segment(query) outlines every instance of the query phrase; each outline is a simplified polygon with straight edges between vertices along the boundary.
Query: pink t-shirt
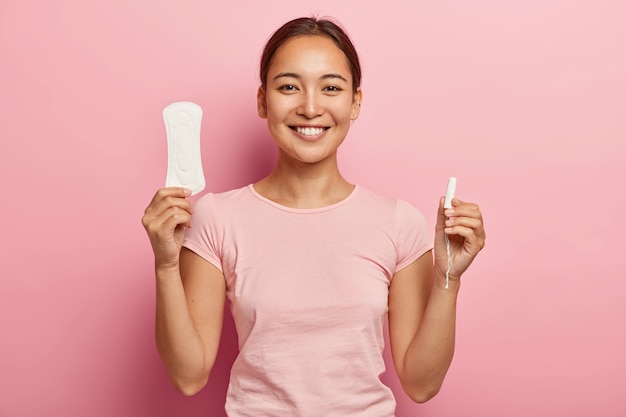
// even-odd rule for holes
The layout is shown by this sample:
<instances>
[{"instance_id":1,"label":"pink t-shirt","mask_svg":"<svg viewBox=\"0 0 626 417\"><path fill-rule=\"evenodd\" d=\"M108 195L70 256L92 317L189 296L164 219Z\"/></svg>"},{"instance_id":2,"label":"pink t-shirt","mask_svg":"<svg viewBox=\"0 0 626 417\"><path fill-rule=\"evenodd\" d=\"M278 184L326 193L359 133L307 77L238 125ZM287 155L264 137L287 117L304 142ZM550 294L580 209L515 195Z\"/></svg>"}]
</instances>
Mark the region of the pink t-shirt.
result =
<instances>
[{"instance_id":1,"label":"pink t-shirt","mask_svg":"<svg viewBox=\"0 0 626 417\"><path fill-rule=\"evenodd\" d=\"M318 209L295 209L282 206L263 197L251 185L224 193L205 195L197 202L191 228L187 233L184 245L220 269L224 274L227 285L227 293L238 334L240 352L233 365L225 408L230 417L266 417L331 416L392 417L396 406L392 391L381 382L380 376L385 370L382 353L384 345L383 329L388 309L388 287L395 272L409 265L432 247L425 220L421 213L409 203L380 196L357 186L348 198L338 203Z\"/></svg>"}]
</instances>

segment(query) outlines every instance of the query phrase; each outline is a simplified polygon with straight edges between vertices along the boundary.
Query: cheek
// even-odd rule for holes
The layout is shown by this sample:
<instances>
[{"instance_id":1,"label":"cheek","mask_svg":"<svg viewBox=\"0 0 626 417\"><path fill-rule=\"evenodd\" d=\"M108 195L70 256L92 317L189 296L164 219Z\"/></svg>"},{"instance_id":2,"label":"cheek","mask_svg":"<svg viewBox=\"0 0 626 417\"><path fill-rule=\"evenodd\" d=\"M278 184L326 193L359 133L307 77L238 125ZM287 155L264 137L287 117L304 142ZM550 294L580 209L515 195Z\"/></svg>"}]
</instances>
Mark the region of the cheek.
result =
<instances>
[{"instance_id":1,"label":"cheek","mask_svg":"<svg viewBox=\"0 0 626 417\"><path fill-rule=\"evenodd\" d=\"M351 102L342 106L341 110L336 113L340 119L346 121L350 121L354 119L358 113L358 108Z\"/></svg>"},{"instance_id":2,"label":"cheek","mask_svg":"<svg viewBox=\"0 0 626 417\"><path fill-rule=\"evenodd\" d=\"M290 104L284 100L274 100L270 99L266 102L268 118L277 119L284 119L288 115L291 108Z\"/></svg>"}]
</instances>

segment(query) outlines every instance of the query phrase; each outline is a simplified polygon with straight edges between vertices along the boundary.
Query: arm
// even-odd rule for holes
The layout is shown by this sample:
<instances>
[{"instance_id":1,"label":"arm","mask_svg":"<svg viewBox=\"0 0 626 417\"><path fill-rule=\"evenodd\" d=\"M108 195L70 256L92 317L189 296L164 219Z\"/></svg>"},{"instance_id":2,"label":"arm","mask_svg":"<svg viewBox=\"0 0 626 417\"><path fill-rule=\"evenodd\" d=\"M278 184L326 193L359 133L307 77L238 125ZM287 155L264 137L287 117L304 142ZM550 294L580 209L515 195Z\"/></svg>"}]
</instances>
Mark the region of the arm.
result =
<instances>
[{"instance_id":1,"label":"arm","mask_svg":"<svg viewBox=\"0 0 626 417\"><path fill-rule=\"evenodd\" d=\"M211 264L192 252L182 247L185 228L190 226L192 209L186 198L189 194L178 188L160 189L148 207L142 220L150 239L155 256L156 288L156 313L155 334L157 347L172 383L183 394L192 395L198 392L206 383L216 357L221 333L226 290L223 274Z\"/></svg>"},{"instance_id":2,"label":"arm","mask_svg":"<svg viewBox=\"0 0 626 417\"><path fill-rule=\"evenodd\" d=\"M425 402L438 393L454 355L456 316L456 305L461 276L484 245L485 236L480 212L475 204L463 203L455 198L453 210L444 212L441 199L439 208L435 240L435 264L429 251L410 265L395 274L390 286L389 301L389 325L391 350L395 367L404 390L415 402ZM450 236L453 269L450 272L449 288L445 289L445 276L447 268L447 254L444 239L444 232Z\"/></svg>"}]
</instances>

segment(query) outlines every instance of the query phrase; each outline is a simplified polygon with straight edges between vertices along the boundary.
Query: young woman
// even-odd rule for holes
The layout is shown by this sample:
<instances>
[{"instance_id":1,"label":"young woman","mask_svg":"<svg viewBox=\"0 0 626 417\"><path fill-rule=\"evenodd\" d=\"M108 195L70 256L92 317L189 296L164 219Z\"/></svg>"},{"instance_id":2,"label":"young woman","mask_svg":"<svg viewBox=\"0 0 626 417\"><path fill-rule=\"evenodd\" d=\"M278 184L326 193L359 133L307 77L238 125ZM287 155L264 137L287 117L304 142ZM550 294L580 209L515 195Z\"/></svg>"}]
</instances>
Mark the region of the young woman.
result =
<instances>
[{"instance_id":1,"label":"young woman","mask_svg":"<svg viewBox=\"0 0 626 417\"><path fill-rule=\"evenodd\" d=\"M454 353L456 303L461 276L484 245L485 235L480 211L476 205L455 199L452 209L444 210L441 198L433 245L421 212L404 201L379 196L344 179L337 165L337 151L361 109L360 68L357 52L343 30L330 21L303 17L286 23L268 40L261 62L258 113L266 122L279 151L275 167L269 176L241 189L203 196L193 209L187 198L190 192L179 188L159 189L142 218L154 251L157 287L156 334L158 349L173 383L182 392L191 396L205 386L215 360L221 333L225 299L229 300L238 333L240 351L232 369L226 404L228 416L394 416L395 406L394 394L378 378L384 372L383 349L383 324L388 319L390 343L395 368L405 392L416 402L425 402L439 391ZM445 285L448 261L444 234L450 238L452 262L448 289Z\"/></svg>"}]
</instances>

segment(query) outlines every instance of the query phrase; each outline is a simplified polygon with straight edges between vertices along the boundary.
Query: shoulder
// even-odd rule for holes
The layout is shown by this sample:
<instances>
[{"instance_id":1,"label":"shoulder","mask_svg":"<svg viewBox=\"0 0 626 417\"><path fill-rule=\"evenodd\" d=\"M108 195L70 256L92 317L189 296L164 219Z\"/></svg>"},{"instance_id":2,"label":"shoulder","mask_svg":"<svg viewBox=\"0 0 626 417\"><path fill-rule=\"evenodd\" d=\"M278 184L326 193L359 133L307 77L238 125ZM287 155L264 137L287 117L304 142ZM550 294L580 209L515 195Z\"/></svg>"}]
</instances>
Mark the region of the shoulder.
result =
<instances>
[{"instance_id":1,"label":"shoulder","mask_svg":"<svg viewBox=\"0 0 626 417\"><path fill-rule=\"evenodd\" d=\"M358 198L360 204L372 209L385 210L396 217L407 218L416 217L422 219L424 218L422 212L413 204L406 200L388 196L378 193L362 187L359 187Z\"/></svg>"},{"instance_id":2,"label":"shoulder","mask_svg":"<svg viewBox=\"0 0 626 417\"><path fill-rule=\"evenodd\" d=\"M367 216L370 221L377 222L381 222L389 228L391 234L396 242L405 241L414 241L418 240L424 242L430 241L430 230L426 219L422 212L414 205L407 200L386 196L362 188L359 193L361 196L361 205L367 212Z\"/></svg>"},{"instance_id":3,"label":"shoulder","mask_svg":"<svg viewBox=\"0 0 626 417\"><path fill-rule=\"evenodd\" d=\"M250 206L250 195L247 186L218 193L207 193L201 196L194 204L194 214L192 218L192 223L201 224L208 224L221 223L232 215L239 216L246 212L246 208Z\"/></svg>"},{"instance_id":4,"label":"shoulder","mask_svg":"<svg viewBox=\"0 0 626 417\"><path fill-rule=\"evenodd\" d=\"M203 195L198 199L195 205L200 208L206 207L225 206L244 204L250 197L249 186L245 186L236 189L215 193L210 192Z\"/></svg>"}]
</instances>

